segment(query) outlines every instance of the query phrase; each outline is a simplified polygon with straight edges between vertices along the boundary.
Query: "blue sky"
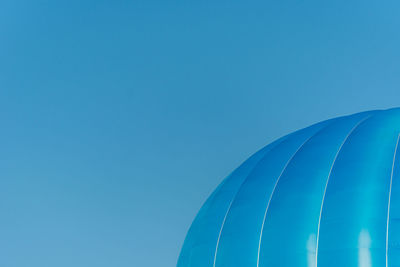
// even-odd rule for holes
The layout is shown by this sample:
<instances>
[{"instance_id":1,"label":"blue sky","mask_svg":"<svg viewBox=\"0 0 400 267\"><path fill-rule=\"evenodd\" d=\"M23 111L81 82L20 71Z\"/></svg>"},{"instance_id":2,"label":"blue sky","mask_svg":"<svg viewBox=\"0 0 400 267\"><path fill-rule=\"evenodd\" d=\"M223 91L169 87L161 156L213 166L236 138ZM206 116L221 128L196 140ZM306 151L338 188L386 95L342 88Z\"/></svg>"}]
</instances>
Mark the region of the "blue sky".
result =
<instances>
[{"instance_id":1,"label":"blue sky","mask_svg":"<svg viewBox=\"0 0 400 267\"><path fill-rule=\"evenodd\" d=\"M0 265L5 267L174 266L190 223L206 198L225 176L255 151L278 137L321 120L365 110L400 106L400 22L398 1L313 1L40 1L5 0L0 3L0 214Z\"/></svg>"}]
</instances>

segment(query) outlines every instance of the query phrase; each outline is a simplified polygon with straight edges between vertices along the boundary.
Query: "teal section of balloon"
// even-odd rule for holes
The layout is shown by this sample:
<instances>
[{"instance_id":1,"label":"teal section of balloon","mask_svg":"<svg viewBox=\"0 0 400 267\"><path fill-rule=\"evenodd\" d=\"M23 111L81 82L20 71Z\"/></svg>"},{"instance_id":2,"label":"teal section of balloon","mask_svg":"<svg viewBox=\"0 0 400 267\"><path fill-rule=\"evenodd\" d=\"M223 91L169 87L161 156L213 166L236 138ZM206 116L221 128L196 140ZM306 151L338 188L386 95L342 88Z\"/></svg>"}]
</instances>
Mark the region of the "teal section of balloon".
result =
<instances>
[{"instance_id":1,"label":"teal section of balloon","mask_svg":"<svg viewBox=\"0 0 400 267\"><path fill-rule=\"evenodd\" d=\"M267 146L252 156L222 182L205 203L196 217L186 237L178 262L177 267L252 267L288 266L309 267L357 266L362 267L391 267L400 266L400 154L399 150L400 118L400 109L365 112L321 122L293 133L278 140Z\"/></svg>"},{"instance_id":2,"label":"teal section of balloon","mask_svg":"<svg viewBox=\"0 0 400 267\"><path fill-rule=\"evenodd\" d=\"M274 188L276 178L280 175L281 171L298 148L312 136L329 122L325 122L303 130L289 137L270 151L264 157L254 169L241 186L233 201L231 206L226 216L226 220L220 231L220 241L216 250L215 260L216 266L230 266L235 265L246 266L255 264L257 259L258 243L261 227L263 222L264 212L268 200L266 196L270 195ZM229 255L236 255L234 258Z\"/></svg>"}]
</instances>

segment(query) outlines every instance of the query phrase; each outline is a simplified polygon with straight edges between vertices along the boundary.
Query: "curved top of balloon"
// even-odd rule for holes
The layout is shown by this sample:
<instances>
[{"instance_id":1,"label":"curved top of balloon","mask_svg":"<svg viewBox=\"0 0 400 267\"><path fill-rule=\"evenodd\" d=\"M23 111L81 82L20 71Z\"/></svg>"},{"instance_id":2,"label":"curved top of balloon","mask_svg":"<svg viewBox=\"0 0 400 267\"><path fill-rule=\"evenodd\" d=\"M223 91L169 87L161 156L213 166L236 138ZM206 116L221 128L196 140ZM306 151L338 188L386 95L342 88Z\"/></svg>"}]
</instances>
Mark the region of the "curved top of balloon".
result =
<instances>
[{"instance_id":1,"label":"curved top of balloon","mask_svg":"<svg viewBox=\"0 0 400 267\"><path fill-rule=\"evenodd\" d=\"M377 267L400 266L400 154L399 149L400 117L400 108L380 111L370 111L324 121L285 136L266 146L254 154L228 176L209 197L197 215L188 232L178 260L178 267L336 267Z\"/></svg>"}]
</instances>

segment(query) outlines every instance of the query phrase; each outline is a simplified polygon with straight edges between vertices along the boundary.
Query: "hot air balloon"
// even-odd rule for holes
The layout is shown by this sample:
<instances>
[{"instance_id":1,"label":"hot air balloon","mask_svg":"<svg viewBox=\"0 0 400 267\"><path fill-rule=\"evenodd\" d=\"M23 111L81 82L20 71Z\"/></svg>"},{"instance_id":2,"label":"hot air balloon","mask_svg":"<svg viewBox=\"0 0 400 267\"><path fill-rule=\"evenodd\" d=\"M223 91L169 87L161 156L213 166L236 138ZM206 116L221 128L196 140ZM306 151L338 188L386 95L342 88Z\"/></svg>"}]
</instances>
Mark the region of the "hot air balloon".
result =
<instances>
[{"instance_id":1,"label":"hot air balloon","mask_svg":"<svg viewBox=\"0 0 400 267\"><path fill-rule=\"evenodd\" d=\"M208 198L198 213L187 234L176 267L391 267L400 266L400 150L399 145L400 123L400 109L389 109L364 112L328 120L297 131L279 139L261 149L243 163L227 177L223 181Z\"/></svg>"}]
</instances>

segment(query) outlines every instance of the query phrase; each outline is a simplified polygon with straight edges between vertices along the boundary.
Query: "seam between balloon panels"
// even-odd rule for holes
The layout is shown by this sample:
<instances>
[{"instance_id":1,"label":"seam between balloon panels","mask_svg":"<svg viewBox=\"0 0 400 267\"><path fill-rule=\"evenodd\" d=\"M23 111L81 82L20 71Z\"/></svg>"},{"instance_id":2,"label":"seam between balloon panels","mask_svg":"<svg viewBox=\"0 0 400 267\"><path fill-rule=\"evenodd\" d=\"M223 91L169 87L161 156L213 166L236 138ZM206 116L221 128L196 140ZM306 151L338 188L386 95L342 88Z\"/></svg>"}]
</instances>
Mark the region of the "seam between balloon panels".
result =
<instances>
[{"instance_id":1,"label":"seam between balloon panels","mask_svg":"<svg viewBox=\"0 0 400 267\"><path fill-rule=\"evenodd\" d=\"M258 160L254 166L250 171L239 187L238 190L233 197L224 216L224 218L219 232L215 250L214 254L213 267L217 266L216 265L216 262L219 245L222 232L228 215L231 209L231 207L236 197L240 190L240 189L247 179L266 156L268 154L277 146L283 142L287 139L287 136L283 136L279 142L278 138L278 142L271 147L268 151L266 151L264 155Z\"/></svg>"},{"instance_id":2,"label":"seam between balloon panels","mask_svg":"<svg viewBox=\"0 0 400 267\"><path fill-rule=\"evenodd\" d=\"M257 267L259 267L260 254L261 244L263 232L264 227L267 214L271 201L276 189L280 179L285 171L287 167L299 151L303 148L306 143L324 129L330 125L331 124L328 124L320 129L315 133L313 134L302 143L289 159L286 163L277 179L275 183L272 191L270 195L266 209L264 215L260 233L259 240L257 256Z\"/></svg>"},{"instance_id":3,"label":"seam between balloon panels","mask_svg":"<svg viewBox=\"0 0 400 267\"><path fill-rule=\"evenodd\" d=\"M318 265L318 254L319 244L320 226L322 214L327 188L329 183L333 168L340 153L344 145L348 140L350 136L356 129L359 125L368 119L372 117L372 115L371 115L367 117L358 122L349 132L342 143L338 150L336 154L333 162L330 169L325 187L321 204L320 212L319 217L317 233L316 242L316 247L315 266L317 267Z\"/></svg>"},{"instance_id":4,"label":"seam between balloon panels","mask_svg":"<svg viewBox=\"0 0 400 267\"><path fill-rule=\"evenodd\" d=\"M392 184L394 172L395 165L395 161L397 156L397 152L400 138L400 134L399 133L397 140L394 154L393 158L391 174L389 192L388 204L387 215L386 236L386 255L385 253L386 261L386 267L388 267L388 249L389 245L388 241L389 237L389 229L390 211L391 198L392 188Z\"/></svg>"}]
</instances>

